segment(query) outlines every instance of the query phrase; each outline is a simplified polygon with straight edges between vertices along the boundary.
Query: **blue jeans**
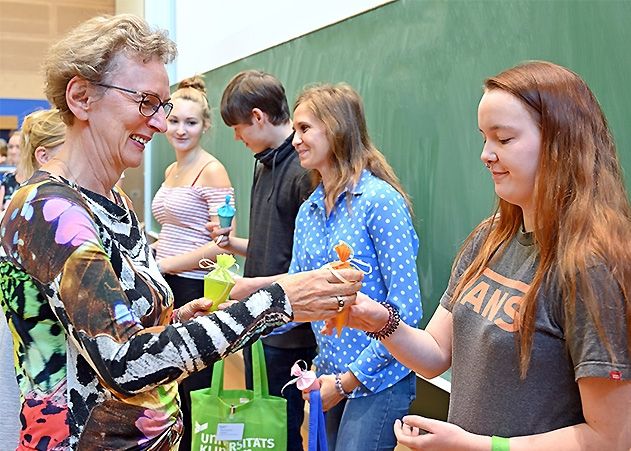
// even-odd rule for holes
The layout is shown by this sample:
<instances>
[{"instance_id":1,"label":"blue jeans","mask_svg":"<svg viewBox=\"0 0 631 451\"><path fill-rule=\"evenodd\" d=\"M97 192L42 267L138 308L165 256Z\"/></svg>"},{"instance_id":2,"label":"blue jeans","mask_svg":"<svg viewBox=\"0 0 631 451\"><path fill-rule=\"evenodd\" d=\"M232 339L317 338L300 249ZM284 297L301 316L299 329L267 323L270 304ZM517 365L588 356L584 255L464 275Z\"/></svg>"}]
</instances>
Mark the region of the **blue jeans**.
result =
<instances>
[{"instance_id":1,"label":"blue jeans","mask_svg":"<svg viewBox=\"0 0 631 451\"><path fill-rule=\"evenodd\" d=\"M281 395L280 390L292 377L290 371L293 364L298 360L304 360L309 368L316 353L316 346L292 349L278 348L263 344L268 378L269 393L276 396L282 396L287 399L287 430L288 434L287 451L303 451L303 443L300 429L304 419L304 401L300 390L294 385L288 386ZM246 380L246 387L252 389L252 370L251 347L243 348Z\"/></svg>"},{"instance_id":2,"label":"blue jeans","mask_svg":"<svg viewBox=\"0 0 631 451\"><path fill-rule=\"evenodd\" d=\"M328 451L342 451L355 450L370 451L393 450L397 444L393 429L395 419L400 419L408 413L410 405L415 398L416 388L416 378L413 372L393 386L378 393L364 397L348 399L342 401L326 413Z\"/></svg>"}]
</instances>

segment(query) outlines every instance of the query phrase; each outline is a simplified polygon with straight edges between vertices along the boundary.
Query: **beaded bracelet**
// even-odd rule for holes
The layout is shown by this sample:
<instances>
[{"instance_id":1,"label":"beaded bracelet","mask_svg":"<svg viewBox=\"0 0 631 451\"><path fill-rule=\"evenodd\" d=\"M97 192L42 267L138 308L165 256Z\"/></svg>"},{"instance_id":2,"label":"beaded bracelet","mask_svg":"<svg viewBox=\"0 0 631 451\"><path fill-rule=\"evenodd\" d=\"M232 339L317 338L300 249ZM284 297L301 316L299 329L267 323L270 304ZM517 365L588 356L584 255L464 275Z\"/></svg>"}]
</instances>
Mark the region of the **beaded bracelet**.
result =
<instances>
[{"instance_id":1,"label":"beaded bracelet","mask_svg":"<svg viewBox=\"0 0 631 451\"><path fill-rule=\"evenodd\" d=\"M353 392L346 392L343 387L341 379L341 373L337 373L335 376L335 387L339 394L345 398L348 398L351 394Z\"/></svg>"},{"instance_id":2,"label":"beaded bracelet","mask_svg":"<svg viewBox=\"0 0 631 451\"><path fill-rule=\"evenodd\" d=\"M398 327L400 323L400 315L397 309L390 304L386 302L382 302L381 304L388 309L389 316L387 322L381 330L374 332L366 332L366 335L372 339L381 340L391 335Z\"/></svg>"}]
</instances>

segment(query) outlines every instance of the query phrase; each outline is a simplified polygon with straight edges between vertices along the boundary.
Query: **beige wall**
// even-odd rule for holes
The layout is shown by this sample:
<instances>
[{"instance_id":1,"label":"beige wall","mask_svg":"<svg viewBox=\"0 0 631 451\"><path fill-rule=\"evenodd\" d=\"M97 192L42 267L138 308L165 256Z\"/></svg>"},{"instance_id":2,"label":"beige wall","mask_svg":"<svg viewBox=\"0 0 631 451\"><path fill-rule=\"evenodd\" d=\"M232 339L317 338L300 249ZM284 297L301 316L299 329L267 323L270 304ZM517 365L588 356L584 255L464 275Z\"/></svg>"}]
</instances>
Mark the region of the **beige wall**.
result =
<instances>
[{"instance_id":1,"label":"beige wall","mask_svg":"<svg viewBox=\"0 0 631 451\"><path fill-rule=\"evenodd\" d=\"M0 97L13 98L43 99L43 78L40 68L42 60L48 47L74 26L86 19L99 14L114 14L116 0L0 0Z\"/></svg>"},{"instance_id":2,"label":"beige wall","mask_svg":"<svg viewBox=\"0 0 631 451\"><path fill-rule=\"evenodd\" d=\"M0 97L24 99L45 99L43 89L44 81L40 65L49 46L80 22L99 14L130 13L142 16L144 12L144 0L0 0ZM143 167L127 170L123 186L132 199L142 221L143 209Z\"/></svg>"},{"instance_id":3,"label":"beige wall","mask_svg":"<svg viewBox=\"0 0 631 451\"><path fill-rule=\"evenodd\" d=\"M116 14L124 14L122 13L134 14L141 17L144 17L144 0L115 0L115 8Z\"/></svg>"}]
</instances>

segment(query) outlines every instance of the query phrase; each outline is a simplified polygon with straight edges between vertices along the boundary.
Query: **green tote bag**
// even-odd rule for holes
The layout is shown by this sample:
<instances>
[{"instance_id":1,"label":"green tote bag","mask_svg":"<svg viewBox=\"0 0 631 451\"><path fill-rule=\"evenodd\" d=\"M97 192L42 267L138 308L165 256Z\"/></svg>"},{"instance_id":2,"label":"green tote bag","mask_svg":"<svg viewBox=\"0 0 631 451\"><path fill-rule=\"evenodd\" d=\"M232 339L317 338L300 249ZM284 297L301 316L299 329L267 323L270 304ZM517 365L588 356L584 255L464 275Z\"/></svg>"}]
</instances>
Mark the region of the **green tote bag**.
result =
<instances>
[{"instance_id":1,"label":"green tote bag","mask_svg":"<svg viewBox=\"0 0 631 451\"><path fill-rule=\"evenodd\" d=\"M191 392L192 451L231 451L286 450L287 434L287 415L286 402L284 398L269 395L267 375L263 347L259 340L252 345L253 390L223 390L224 366L222 359L214 364L211 387Z\"/></svg>"}]
</instances>

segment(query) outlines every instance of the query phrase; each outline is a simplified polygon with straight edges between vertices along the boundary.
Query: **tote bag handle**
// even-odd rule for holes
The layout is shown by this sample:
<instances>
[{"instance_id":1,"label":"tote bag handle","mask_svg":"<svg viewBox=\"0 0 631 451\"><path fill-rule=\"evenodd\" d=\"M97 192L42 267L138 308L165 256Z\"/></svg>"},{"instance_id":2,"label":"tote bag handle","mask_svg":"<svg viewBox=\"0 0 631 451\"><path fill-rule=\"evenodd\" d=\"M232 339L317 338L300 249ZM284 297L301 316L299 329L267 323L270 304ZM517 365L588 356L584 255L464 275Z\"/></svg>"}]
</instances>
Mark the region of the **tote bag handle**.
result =
<instances>
[{"instance_id":1,"label":"tote bag handle","mask_svg":"<svg viewBox=\"0 0 631 451\"><path fill-rule=\"evenodd\" d=\"M263 346L261 341L259 339L251 345L252 355L254 397L258 398L269 397L268 381ZM211 384L210 393L216 396L221 396L224 392L224 361L221 359L214 364Z\"/></svg>"}]
</instances>

